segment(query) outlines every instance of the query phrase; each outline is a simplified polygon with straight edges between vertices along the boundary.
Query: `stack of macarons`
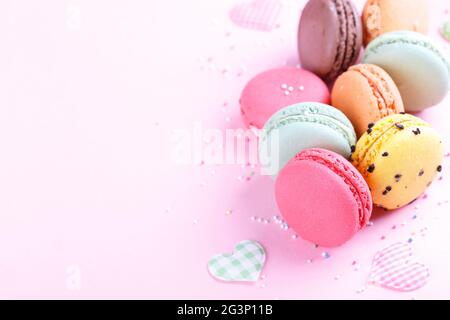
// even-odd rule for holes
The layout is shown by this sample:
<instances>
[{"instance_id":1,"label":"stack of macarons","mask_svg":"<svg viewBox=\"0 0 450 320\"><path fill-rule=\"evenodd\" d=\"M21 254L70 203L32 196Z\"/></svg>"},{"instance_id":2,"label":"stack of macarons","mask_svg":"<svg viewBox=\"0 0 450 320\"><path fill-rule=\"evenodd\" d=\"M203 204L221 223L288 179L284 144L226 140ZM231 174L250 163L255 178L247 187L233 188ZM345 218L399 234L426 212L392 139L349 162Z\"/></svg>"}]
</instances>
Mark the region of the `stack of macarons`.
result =
<instances>
[{"instance_id":1,"label":"stack of macarons","mask_svg":"<svg viewBox=\"0 0 450 320\"><path fill-rule=\"evenodd\" d=\"M309 0L301 14L298 35L298 49L302 68L283 68L266 71L252 79L245 87L240 99L241 111L245 124L261 130L259 151L261 165L264 173L275 179L275 198L280 211L290 226L303 238L321 246L330 247L341 246L368 224L374 206L392 210L404 207L419 197L442 170L443 147L441 137L428 123L408 113L418 113L441 102L450 90L450 63L441 49L425 35L428 30L427 0L367 0L361 16L351 0Z\"/></svg>"}]
</instances>

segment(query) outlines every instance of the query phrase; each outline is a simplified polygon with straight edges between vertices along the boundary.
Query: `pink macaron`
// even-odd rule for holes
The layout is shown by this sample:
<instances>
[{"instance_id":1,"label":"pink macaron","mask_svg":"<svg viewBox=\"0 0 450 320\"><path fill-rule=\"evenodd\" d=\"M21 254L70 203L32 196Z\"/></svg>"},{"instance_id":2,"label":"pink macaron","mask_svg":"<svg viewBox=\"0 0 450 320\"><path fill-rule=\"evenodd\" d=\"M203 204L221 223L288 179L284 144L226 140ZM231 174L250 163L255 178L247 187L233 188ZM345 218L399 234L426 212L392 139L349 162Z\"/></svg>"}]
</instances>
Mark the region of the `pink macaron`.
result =
<instances>
[{"instance_id":1,"label":"pink macaron","mask_svg":"<svg viewBox=\"0 0 450 320\"><path fill-rule=\"evenodd\" d=\"M319 77L312 73L302 69L289 67L270 70L262 73L258 75L248 82L243 91L240 100L241 112L246 125L255 127L259 129L262 128L269 118L275 113L284 107L303 102L317 102L329 104L330 100L330 93L328 87Z\"/></svg>"},{"instance_id":2,"label":"pink macaron","mask_svg":"<svg viewBox=\"0 0 450 320\"><path fill-rule=\"evenodd\" d=\"M369 188L360 173L343 157L333 152L321 149L308 149L301 152L284 167L277 179L275 186L275 195L278 206L284 218L292 229L299 234L302 238L322 247L336 247L345 243L353 237L358 231L366 226L372 213L372 201Z\"/></svg>"}]
</instances>

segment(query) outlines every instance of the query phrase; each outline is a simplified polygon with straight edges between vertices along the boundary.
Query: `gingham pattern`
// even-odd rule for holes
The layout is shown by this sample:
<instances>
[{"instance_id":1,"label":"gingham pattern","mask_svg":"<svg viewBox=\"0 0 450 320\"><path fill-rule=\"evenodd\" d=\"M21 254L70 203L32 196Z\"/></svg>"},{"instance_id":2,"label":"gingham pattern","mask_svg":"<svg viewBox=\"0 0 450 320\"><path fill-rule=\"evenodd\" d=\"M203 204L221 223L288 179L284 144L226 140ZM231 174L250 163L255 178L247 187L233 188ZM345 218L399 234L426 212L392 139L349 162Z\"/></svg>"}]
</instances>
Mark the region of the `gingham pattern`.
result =
<instances>
[{"instance_id":1,"label":"gingham pattern","mask_svg":"<svg viewBox=\"0 0 450 320\"><path fill-rule=\"evenodd\" d=\"M236 5L230 12L230 19L237 25L245 28L263 31L271 31L277 23L282 6L281 2L278 0L254 0L251 2Z\"/></svg>"},{"instance_id":2,"label":"gingham pattern","mask_svg":"<svg viewBox=\"0 0 450 320\"><path fill-rule=\"evenodd\" d=\"M428 269L425 265L418 263L411 263L409 259L412 255L412 249L410 245L405 243L396 243L376 253L373 261L371 273L369 277L369 282L386 288L404 292L417 290L424 286L427 282L430 275Z\"/></svg>"},{"instance_id":3,"label":"gingham pattern","mask_svg":"<svg viewBox=\"0 0 450 320\"><path fill-rule=\"evenodd\" d=\"M219 254L212 257L208 263L208 269L211 275L217 279L222 281L233 282L253 282L257 281L264 265L265 261L265 252L262 246L258 242L247 240L236 244L234 253Z\"/></svg>"},{"instance_id":4,"label":"gingham pattern","mask_svg":"<svg viewBox=\"0 0 450 320\"><path fill-rule=\"evenodd\" d=\"M442 26L441 31L441 33L445 40L449 41L450 43L450 21L448 21Z\"/></svg>"}]
</instances>

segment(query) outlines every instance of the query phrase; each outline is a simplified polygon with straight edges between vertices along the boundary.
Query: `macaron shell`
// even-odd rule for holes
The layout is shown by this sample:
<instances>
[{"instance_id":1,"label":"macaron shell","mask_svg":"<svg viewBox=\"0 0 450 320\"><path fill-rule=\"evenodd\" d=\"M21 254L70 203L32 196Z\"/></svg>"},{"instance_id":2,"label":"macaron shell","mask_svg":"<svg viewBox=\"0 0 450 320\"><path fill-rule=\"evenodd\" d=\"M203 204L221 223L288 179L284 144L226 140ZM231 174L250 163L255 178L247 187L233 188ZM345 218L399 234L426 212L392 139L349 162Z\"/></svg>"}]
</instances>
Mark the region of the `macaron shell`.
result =
<instances>
[{"instance_id":1,"label":"macaron shell","mask_svg":"<svg viewBox=\"0 0 450 320\"><path fill-rule=\"evenodd\" d=\"M294 230L304 239L321 246L328 247L335 247L343 244L353 237L356 232L367 222L370 216L370 212L364 217L359 217L360 207L355 199L355 194L352 190L353 186L349 185L343 177L322 163L311 160L299 160L293 159L282 171L277 179L275 187L275 196L280 211L290 227ZM344 161L346 159L335 157ZM369 205L371 210L371 201Z\"/></svg>"},{"instance_id":2,"label":"macaron shell","mask_svg":"<svg viewBox=\"0 0 450 320\"><path fill-rule=\"evenodd\" d=\"M450 74L448 62L444 61L445 56L424 37L417 33L405 32L386 33L372 42L368 47L363 59L363 63L377 65L384 69L392 78L396 84L402 96L406 111L411 113L418 112L435 105L442 101L445 97L450 89Z\"/></svg>"},{"instance_id":3,"label":"macaron shell","mask_svg":"<svg viewBox=\"0 0 450 320\"><path fill-rule=\"evenodd\" d=\"M361 50L363 43L363 30L361 22L360 15L358 10L352 1L345 1L344 4L347 17L347 30L346 53L344 61L337 73L333 75L333 79L346 70L352 65L356 62L360 55Z\"/></svg>"},{"instance_id":4,"label":"macaron shell","mask_svg":"<svg viewBox=\"0 0 450 320\"><path fill-rule=\"evenodd\" d=\"M272 141L260 144L260 160L264 167L270 168L272 175L276 175L296 154L303 150L311 148L321 148L329 150L349 158L351 154L351 144L338 132L332 128L323 124L312 122L298 122L278 129L278 142L273 142L278 144L278 153L272 151ZM271 138L275 138L273 135Z\"/></svg>"},{"instance_id":5,"label":"macaron shell","mask_svg":"<svg viewBox=\"0 0 450 320\"><path fill-rule=\"evenodd\" d=\"M313 72L322 78L329 81L333 80L355 62L358 57L362 44L362 28L358 12L352 2L347 0L310 0L303 10L299 25L298 38L299 53L301 62L304 68Z\"/></svg>"},{"instance_id":6,"label":"macaron shell","mask_svg":"<svg viewBox=\"0 0 450 320\"><path fill-rule=\"evenodd\" d=\"M240 99L241 111L245 125L261 129L271 116L282 108L301 102L314 101L328 104L330 101L330 93L325 83L318 77L309 71L297 68L280 68L266 71L258 75L248 82L243 91Z\"/></svg>"},{"instance_id":7,"label":"macaron shell","mask_svg":"<svg viewBox=\"0 0 450 320\"><path fill-rule=\"evenodd\" d=\"M428 5L426 0L368 0L365 5L362 16L364 35L364 45L366 45L375 38L387 32L402 30L409 30L427 34L429 22L428 13Z\"/></svg>"},{"instance_id":8,"label":"macaron shell","mask_svg":"<svg viewBox=\"0 0 450 320\"><path fill-rule=\"evenodd\" d=\"M365 178L371 190L374 204L390 210L400 208L408 204L419 197L426 189L436 177L438 173L438 167L441 165L443 156L443 147L439 135L430 127L419 127L420 134L416 134L412 131L418 129L417 128L409 128L398 132L382 144L381 148L377 152L377 156L368 161L374 164L374 169L372 173L365 172Z\"/></svg>"},{"instance_id":9,"label":"macaron shell","mask_svg":"<svg viewBox=\"0 0 450 320\"><path fill-rule=\"evenodd\" d=\"M370 164L373 164L370 161L378 155L378 151L382 149L382 144L399 131L397 127L399 124L403 125L406 123L419 127L430 126L425 122L418 118L408 114L396 114L384 118L379 121L369 130L361 136L357 143L355 150L351 158L353 163L363 175L366 175L367 169Z\"/></svg>"},{"instance_id":10,"label":"macaron shell","mask_svg":"<svg viewBox=\"0 0 450 320\"><path fill-rule=\"evenodd\" d=\"M335 62L336 54L340 45L339 41L340 35L340 22L334 1L330 0L310 0L303 9L302 16L300 21L298 37L299 39L299 51L301 63L304 68L313 72L322 78L327 77L328 73L332 70Z\"/></svg>"},{"instance_id":11,"label":"macaron shell","mask_svg":"<svg viewBox=\"0 0 450 320\"><path fill-rule=\"evenodd\" d=\"M404 111L403 102L398 89L392 79L385 71L378 67L373 65L358 65L351 68L337 79L332 90L332 105L342 111L350 120L353 124L358 137L359 137L367 130L370 123L374 123L386 116Z\"/></svg>"}]
</instances>

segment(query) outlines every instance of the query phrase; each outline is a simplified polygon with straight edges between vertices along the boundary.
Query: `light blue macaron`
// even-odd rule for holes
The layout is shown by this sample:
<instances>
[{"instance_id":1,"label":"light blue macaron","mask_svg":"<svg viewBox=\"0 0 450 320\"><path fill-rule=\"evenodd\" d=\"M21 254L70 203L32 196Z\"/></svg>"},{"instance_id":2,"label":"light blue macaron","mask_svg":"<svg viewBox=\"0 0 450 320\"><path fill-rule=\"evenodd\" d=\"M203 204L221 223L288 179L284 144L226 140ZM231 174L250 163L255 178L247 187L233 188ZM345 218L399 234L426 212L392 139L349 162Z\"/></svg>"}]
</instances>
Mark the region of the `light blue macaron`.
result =
<instances>
[{"instance_id":1,"label":"light blue macaron","mask_svg":"<svg viewBox=\"0 0 450 320\"><path fill-rule=\"evenodd\" d=\"M404 102L406 111L411 113L418 112L435 105L442 101L445 97L450 89L450 65L447 55L432 40L421 34L410 31L397 31L384 34L372 41L367 47L362 62L368 64L374 64L379 66L389 73L398 87Z\"/></svg>"},{"instance_id":2,"label":"light blue macaron","mask_svg":"<svg viewBox=\"0 0 450 320\"><path fill-rule=\"evenodd\" d=\"M277 176L280 170L295 156L302 150L312 148L320 148L329 150L340 154L346 158L350 157L353 149L356 144L356 136L354 128L348 118L341 112L335 108L321 103L311 102L307 102L290 106L282 109L273 115L265 125L261 133L259 147L260 161L263 169L263 173L268 175Z\"/></svg>"}]
</instances>

